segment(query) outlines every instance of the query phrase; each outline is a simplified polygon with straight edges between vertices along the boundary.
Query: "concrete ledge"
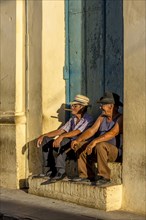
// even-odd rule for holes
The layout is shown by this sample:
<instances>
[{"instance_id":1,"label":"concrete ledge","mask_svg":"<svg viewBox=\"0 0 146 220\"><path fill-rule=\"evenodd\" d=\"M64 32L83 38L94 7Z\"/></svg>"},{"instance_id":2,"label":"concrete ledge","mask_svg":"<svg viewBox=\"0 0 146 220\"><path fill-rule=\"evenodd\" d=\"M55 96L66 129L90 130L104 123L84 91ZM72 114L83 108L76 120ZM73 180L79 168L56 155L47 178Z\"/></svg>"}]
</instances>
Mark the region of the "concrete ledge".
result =
<instances>
[{"instance_id":1,"label":"concrete ledge","mask_svg":"<svg viewBox=\"0 0 146 220\"><path fill-rule=\"evenodd\" d=\"M62 200L69 202L71 202L82 205L108 211L117 210L121 208L122 194L122 185L115 185L111 184L103 187L92 186L87 184L79 183L75 183L67 181L61 181L47 185L40 185L41 183L45 181L45 179L32 179L30 176L29 181L29 193L36 195Z\"/></svg>"},{"instance_id":2,"label":"concrete ledge","mask_svg":"<svg viewBox=\"0 0 146 220\"><path fill-rule=\"evenodd\" d=\"M111 170L111 182L115 184L121 184L122 182L122 164L117 162L109 162L108 165Z\"/></svg>"}]
</instances>

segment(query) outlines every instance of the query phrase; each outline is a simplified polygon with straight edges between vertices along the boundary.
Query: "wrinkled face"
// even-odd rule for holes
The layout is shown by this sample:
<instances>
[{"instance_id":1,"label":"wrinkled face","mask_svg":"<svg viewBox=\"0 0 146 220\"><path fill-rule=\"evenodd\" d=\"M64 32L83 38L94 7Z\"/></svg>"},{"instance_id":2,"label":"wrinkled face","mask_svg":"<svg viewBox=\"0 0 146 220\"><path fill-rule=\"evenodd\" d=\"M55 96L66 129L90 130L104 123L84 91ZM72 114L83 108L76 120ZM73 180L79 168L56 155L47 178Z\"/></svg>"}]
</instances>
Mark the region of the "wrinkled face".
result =
<instances>
[{"instance_id":1,"label":"wrinkled face","mask_svg":"<svg viewBox=\"0 0 146 220\"><path fill-rule=\"evenodd\" d=\"M71 106L72 114L75 115L80 114L80 110L85 106L83 106L79 104L72 104Z\"/></svg>"},{"instance_id":2,"label":"wrinkled face","mask_svg":"<svg viewBox=\"0 0 146 220\"><path fill-rule=\"evenodd\" d=\"M107 117L112 115L114 104L100 104L100 108L102 111L102 115L107 116Z\"/></svg>"}]
</instances>

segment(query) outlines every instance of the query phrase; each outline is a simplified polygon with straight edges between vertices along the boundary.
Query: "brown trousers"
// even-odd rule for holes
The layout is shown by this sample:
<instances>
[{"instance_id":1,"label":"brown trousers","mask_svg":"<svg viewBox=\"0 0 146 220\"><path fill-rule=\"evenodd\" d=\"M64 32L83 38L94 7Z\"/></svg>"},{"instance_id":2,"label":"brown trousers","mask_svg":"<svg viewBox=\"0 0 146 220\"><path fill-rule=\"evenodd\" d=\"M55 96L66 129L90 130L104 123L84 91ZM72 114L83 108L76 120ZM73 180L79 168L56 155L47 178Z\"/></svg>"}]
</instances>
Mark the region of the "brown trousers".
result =
<instances>
[{"instance_id":1,"label":"brown trousers","mask_svg":"<svg viewBox=\"0 0 146 220\"><path fill-rule=\"evenodd\" d=\"M102 176L107 179L110 179L110 174L111 172L108 166L108 162L114 162L117 158L118 154L118 150L116 146L112 145L107 142L103 142L99 143L93 148L92 153L91 155L87 155L85 151L86 147L89 143L85 142L83 142L79 144L77 152L78 158L78 168L79 176L82 178L94 178L95 176L95 162L97 162L98 175L101 176Z\"/></svg>"}]
</instances>

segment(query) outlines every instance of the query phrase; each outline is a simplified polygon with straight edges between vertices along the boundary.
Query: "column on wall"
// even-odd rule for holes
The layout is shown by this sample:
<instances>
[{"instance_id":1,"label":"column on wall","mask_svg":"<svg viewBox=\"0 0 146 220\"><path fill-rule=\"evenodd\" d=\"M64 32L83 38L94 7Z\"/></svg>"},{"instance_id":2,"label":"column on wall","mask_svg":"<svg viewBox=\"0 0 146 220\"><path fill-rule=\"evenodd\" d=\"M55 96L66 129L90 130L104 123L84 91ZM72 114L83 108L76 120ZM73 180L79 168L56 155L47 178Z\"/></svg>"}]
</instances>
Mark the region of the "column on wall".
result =
<instances>
[{"instance_id":1,"label":"column on wall","mask_svg":"<svg viewBox=\"0 0 146 220\"><path fill-rule=\"evenodd\" d=\"M0 93L0 155L1 155L0 160L0 164L1 186L11 188L18 188L23 184L21 180L25 180L25 156L22 152L22 148L25 144L26 140L26 126L25 103L25 60L24 58L25 54L24 41L25 37L24 18L24 6L23 1L15 1L0 1L0 30L1 35L0 42L0 64L1 62L0 71L1 76Z\"/></svg>"},{"instance_id":2,"label":"column on wall","mask_svg":"<svg viewBox=\"0 0 146 220\"><path fill-rule=\"evenodd\" d=\"M124 1L124 139L123 172L123 208L137 213L146 214L146 199L145 188L146 160L146 95L146 40L146 1L128 0L130 1Z\"/></svg>"}]
</instances>

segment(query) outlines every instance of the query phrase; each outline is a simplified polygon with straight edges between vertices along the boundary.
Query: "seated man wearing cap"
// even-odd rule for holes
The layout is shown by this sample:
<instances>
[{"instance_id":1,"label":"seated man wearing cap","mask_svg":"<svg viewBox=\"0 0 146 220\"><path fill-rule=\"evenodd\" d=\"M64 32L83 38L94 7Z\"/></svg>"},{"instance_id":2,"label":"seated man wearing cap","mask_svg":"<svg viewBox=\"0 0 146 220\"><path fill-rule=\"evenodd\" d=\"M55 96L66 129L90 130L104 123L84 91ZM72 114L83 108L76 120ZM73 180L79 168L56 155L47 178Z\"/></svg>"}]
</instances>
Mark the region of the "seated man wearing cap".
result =
<instances>
[{"instance_id":1,"label":"seated man wearing cap","mask_svg":"<svg viewBox=\"0 0 146 220\"><path fill-rule=\"evenodd\" d=\"M106 92L104 96L100 98L98 102L102 111L101 115L97 119L93 125L93 126L88 129L84 132L75 140L71 144L71 149L78 151L78 167L79 177L74 179L74 181L95 181L97 185L100 184L104 184L110 182L110 170L108 166L108 161L112 162L116 161L120 153L121 154L120 148L122 144L120 136L121 136L123 129L123 118L121 113L119 113L118 109L122 104L119 99L121 98L117 94L109 92ZM95 174L95 168L94 163L97 162L97 167L99 173ZM86 143L86 140L93 137L92 141Z\"/></svg>"},{"instance_id":2,"label":"seated man wearing cap","mask_svg":"<svg viewBox=\"0 0 146 220\"><path fill-rule=\"evenodd\" d=\"M41 173L39 176L35 176L37 177L48 176L51 181L54 182L63 179L65 176L65 168L66 152L65 152L69 147L70 149L69 155L70 154L75 152L70 148L71 142L71 141L76 139L79 135L93 124L93 119L87 112L87 108L89 105L89 98L85 96L81 95L76 95L74 101L70 103L71 105L71 109L69 109L73 115L65 125L58 129L47 133L42 135L38 138L37 145L42 147L44 162L44 169L45 171L43 175ZM53 138L58 137L55 139Z\"/></svg>"}]
</instances>

